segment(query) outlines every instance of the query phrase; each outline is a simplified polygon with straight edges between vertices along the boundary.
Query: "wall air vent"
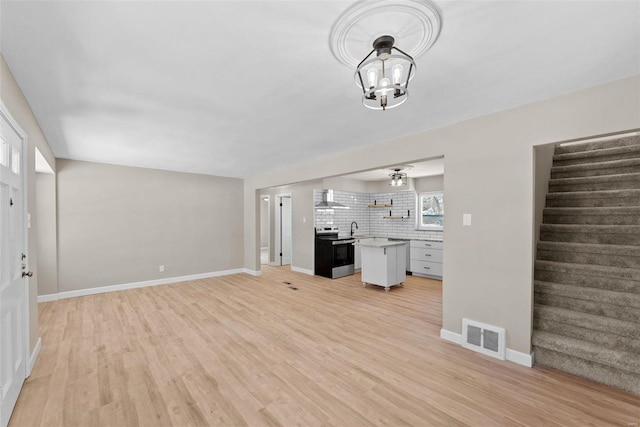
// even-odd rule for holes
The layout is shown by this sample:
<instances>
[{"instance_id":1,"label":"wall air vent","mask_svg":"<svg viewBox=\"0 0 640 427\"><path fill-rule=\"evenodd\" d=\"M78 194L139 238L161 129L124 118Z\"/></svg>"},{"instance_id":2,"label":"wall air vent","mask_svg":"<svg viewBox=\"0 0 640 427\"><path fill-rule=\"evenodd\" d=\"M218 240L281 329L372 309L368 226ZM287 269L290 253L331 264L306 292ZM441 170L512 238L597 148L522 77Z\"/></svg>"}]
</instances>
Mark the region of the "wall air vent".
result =
<instances>
[{"instance_id":1,"label":"wall air vent","mask_svg":"<svg viewBox=\"0 0 640 427\"><path fill-rule=\"evenodd\" d=\"M462 346L469 349L503 360L505 360L506 351L505 332L504 328L494 326L463 318L462 323L462 333L463 337Z\"/></svg>"}]
</instances>

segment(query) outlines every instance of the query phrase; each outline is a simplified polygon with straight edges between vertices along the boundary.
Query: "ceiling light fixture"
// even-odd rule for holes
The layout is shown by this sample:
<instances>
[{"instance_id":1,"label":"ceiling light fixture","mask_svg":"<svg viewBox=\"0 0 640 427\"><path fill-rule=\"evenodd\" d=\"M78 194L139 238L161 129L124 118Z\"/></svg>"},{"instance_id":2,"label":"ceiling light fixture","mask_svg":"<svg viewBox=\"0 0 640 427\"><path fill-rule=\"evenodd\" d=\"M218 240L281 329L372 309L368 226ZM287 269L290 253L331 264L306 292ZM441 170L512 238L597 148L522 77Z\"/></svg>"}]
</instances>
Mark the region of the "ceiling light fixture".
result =
<instances>
[{"instance_id":1,"label":"ceiling light fixture","mask_svg":"<svg viewBox=\"0 0 640 427\"><path fill-rule=\"evenodd\" d=\"M388 185L395 186L406 186L408 181L407 174L400 171L402 170L398 168L397 169L393 169L393 173L390 174L391 181Z\"/></svg>"},{"instance_id":2,"label":"ceiling light fixture","mask_svg":"<svg viewBox=\"0 0 640 427\"><path fill-rule=\"evenodd\" d=\"M362 0L355 3L344 12L333 25L330 36L330 45L333 55L342 63L355 69L355 84L362 89L362 102L365 107L376 110L385 110L394 108L404 103L408 98L408 83L416 74L415 58L426 52L437 41L442 25L441 15L436 5L430 0ZM362 54L370 51L362 60ZM396 46L396 41L402 48Z\"/></svg>"},{"instance_id":3,"label":"ceiling light fixture","mask_svg":"<svg viewBox=\"0 0 640 427\"><path fill-rule=\"evenodd\" d=\"M373 41L373 50L358 64L355 74L356 83L363 91L362 102L365 107L376 110L384 110L397 107L408 99L408 83L415 75L416 65L412 57L395 46L395 38L389 35L384 35ZM366 77L366 84L363 79L363 72ZM371 57L375 51L376 57Z\"/></svg>"}]
</instances>

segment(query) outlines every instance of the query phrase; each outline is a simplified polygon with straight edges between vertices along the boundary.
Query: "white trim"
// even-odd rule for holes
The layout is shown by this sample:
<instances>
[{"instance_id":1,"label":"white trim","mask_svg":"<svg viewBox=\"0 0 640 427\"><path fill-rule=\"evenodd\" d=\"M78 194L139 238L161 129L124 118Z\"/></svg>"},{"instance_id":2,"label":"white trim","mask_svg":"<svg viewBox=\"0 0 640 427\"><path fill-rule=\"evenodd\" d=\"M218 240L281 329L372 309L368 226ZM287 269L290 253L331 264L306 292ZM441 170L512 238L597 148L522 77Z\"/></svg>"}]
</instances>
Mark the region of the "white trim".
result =
<instances>
[{"instance_id":1,"label":"white trim","mask_svg":"<svg viewBox=\"0 0 640 427\"><path fill-rule=\"evenodd\" d=\"M245 273L254 276L260 276L262 275L262 271L260 270L251 270L247 268L243 268L241 273Z\"/></svg>"},{"instance_id":2,"label":"white trim","mask_svg":"<svg viewBox=\"0 0 640 427\"><path fill-rule=\"evenodd\" d=\"M462 335L460 334L449 331L442 328L440 331L440 338L453 343L460 345L462 342Z\"/></svg>"},{"instance_id":3,"label":"white trim","mask_svg":"<svg viewBox=\"0 0 640 427\"><path fill-rule=\"evenodd\" d=\"M291 271L297 272L313 276L314 274L313 270L305 269L297 267L296 267L292 265L291 267Z\"/></svg>"},{"instance_id":4,"label":"white trim","mask_svg":"<svg viewBox=\"0 0 640 427\"><path fill-rule=\"evenodd\" d=\"M155 286L209 278L236 274L247 273L255 275L247 269L241 268L236 269L190 275L174 277L145 281L122 284L105 286L78 290L61 292L54 294L44 295L43 297L50 301L55 299L63 299L91 295L111 292L144 287ZM53 296L57 295L57 298Z\"/></svg>"},{"instance_id":5,"label":"white trim","mask_svg":"<svg viewBox=\"0 0 640 427\"><path fill-rule=\"evenodd\" d=\"M274 266L282 266L282 256L280 255L282 250L281 245L281 212L280 205L282 202L282 198L291 198L292 204L291 208L292 210L291 214L293 214L293 208L292 193L283 193L275 195L275 204L274 208L275 212L275 240L275 261ZM291 227L292 231L291 256L293 263L293 215Z\"/></svg>"},{"instance_id":6,"label":"white trim","mask_svg":"<svg viewBox=\"0 0 640 427\"><path fill-rule=\"evenodd\" d=\"M41 337L39 337L37 341L33 351L30 356L27 367L26 377L28 378L31 374L33 367L34 367L40 352L42 343Z\"/></svg>"},{"instance_id":7,"label":"white trim","mask_svg":"<svg viewBox=\"0 0 640 427\"><path fill-rule=\"evenodd\" d=\"M57 293L54 294L40 295L37 297L37 302L40 303L46 302L55 301L60 299Z\"/></svg>"},{"instance_id":8,"label":"white trim","mask_svg":"<svg viewBox=\"0 0 640 427\"><path fill-rule=\"evenodd\" d=\"M529 354L523 353L507 348L506 351L506 360L516 364L528 367L532 367L534 362L534 353ZM441 328L440 333L440 338L455 344L461 345L462 341L462 334L452 332Z\"/></svg>"},{"instance_id":9,"label":"white trim","mask_svg":"<svg viewBox=\"0 0 640 427\"><path fill-rule=\"evenodd\" d=\"M275 267L280 266L280 264L274 261L275 262L271 262L270 260L269 264L270 266L274 266Z\"/></svg>"},{"instance_id":10,"label":"white trim","mask_svg":"<svg viewBox=\"0 0 640 427\"><path fill-rule=\"evenodd\" d=\"M532 367L534 362L534 353L528 354L520 352L507 348L506 351L506 360L510 361L514 363L528 367Z\"/></svg>"}]
</instances>

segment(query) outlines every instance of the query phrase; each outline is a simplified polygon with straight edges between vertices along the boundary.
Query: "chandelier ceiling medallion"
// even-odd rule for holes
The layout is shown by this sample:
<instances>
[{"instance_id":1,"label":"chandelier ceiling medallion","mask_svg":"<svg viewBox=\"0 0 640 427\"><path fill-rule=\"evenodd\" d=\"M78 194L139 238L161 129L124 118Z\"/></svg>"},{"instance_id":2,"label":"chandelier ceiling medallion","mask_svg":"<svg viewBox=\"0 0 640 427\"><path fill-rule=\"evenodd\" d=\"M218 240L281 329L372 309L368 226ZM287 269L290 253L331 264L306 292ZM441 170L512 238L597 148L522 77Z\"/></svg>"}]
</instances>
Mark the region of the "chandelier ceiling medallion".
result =
<instances>
[{"instance_id":1,"label":"chandelier ceiling medallion","mask_svg":"<svg viewBox=\"0 0 640 427\"><path fill-rule=\"evenodd\" d=\"M355 84L362 89L362 102L365 107L376 110L385 110L397 107L407 100L409 82L416 74L415 58L426 52L437 40L442 24L440 12L434 3L429 0L360 0L347 9L333 25L330 36L330 45L333 55L342 63L355 70Z\"/></svg>"}]
</instances>

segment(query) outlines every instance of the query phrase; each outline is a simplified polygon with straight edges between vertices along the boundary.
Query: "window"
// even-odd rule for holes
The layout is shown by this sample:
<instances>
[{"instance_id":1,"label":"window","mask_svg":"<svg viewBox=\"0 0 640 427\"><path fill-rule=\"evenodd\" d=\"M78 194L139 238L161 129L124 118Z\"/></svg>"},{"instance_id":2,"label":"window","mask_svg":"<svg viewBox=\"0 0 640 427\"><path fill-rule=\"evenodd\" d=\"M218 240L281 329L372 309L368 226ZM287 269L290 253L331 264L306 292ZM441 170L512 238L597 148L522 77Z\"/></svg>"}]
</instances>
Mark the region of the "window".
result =
<instances>
[{"instance_id":1,"label":"window","mask_svg":"<svg viewBox=\"0 0 640 427\"><path fill-rule=\"evenodd\" d=\"M418 204L418 213L419 211L417 228L423 230L442 230L444 223L444 196L442 192L431 192L427 193L419 193L417 202Z\"/></svg>"}]
</instances>

